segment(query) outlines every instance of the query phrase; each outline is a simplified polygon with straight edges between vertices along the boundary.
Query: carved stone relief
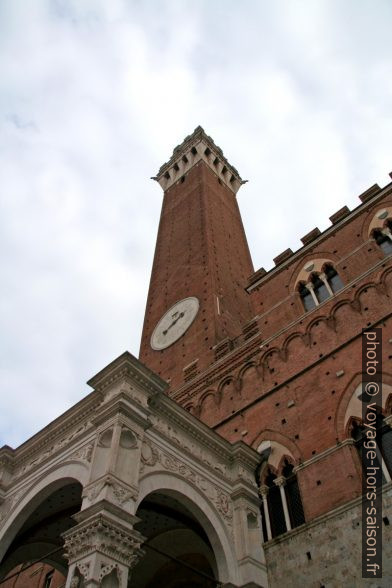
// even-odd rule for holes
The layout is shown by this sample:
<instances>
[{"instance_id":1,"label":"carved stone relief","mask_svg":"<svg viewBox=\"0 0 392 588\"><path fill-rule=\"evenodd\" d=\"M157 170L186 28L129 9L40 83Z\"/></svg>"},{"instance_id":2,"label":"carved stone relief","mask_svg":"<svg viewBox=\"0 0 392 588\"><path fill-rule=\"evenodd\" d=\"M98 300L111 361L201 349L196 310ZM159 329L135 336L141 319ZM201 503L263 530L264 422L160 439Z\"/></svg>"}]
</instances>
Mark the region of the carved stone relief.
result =
<instances>
[{"instance_id":1,"label":"carved stone relief","mask_svg":"<svg viewBox=\"0 0 392 588\"><path fill-rule=\"evenodd\" d=\"M155 417L154 422L154 429L160 432L179 447L198 459L221 476L225 476L226 480L228 475L227 466L220 460L216 454L210 456L211 462L206 456L206 452L208 452L208 448L203 447L201 443L195 443L190 436L186 436L182 431L179 431L166 421L158 417Z\"/></svg>"},{"instance_id":2,"label":"carved stone relief","mask_svg":"<svg viewBox=\"0 0 392 588\"><path fill-rule=\"evenodd\" d=\"M89 562L80 561L87 557L98 553L132 568L144 554L140 547L143 537L135 531L125 529L120 525L100 515L91 520L76 526L64 534L64 543L65 555L70 563L75 563L83 576L86 578L89 573Z\"/></svg>"},{"instance_id":3,"label":"carved stone relief","mask_svg":"<svg viewBox=\"0 0 392 588\"><path fill-rule=\"evenodd\" d=\"M111 500L119 506L123 507L128 501L137 499L137 491L124 484L122 484L115 478L109 474L108 475L89 485L83 490L82 496L87 499L90 503L94 503L99 498L101 498L105 491L111 491Z\"/></svg>"},{"instance_id":4,"label":"carved stone relief","mask_svg":"<svg viewBox=\"0 0 392 588\"><path fill-rule=\"evenodd\" d=\"M214 505L219 512L223 517L231 533L232 532L233 518L233 508L230 496L215 484L197 473L190 467L175 457L166 453L160 449L152 442L148 441L143 444L141 460L141 473L147 468L151 468L159 466L165 470L179 475L197 487Z\"/></svg>"},{"instance_id":5,"label":"carved stone relief","mask_svg":"<svg viewBox=\"0 0 392 588\"><path fill-rule=\"evenodd\" d=\"M23 475L34 467L45 461L45 460L53 455L53 454L69 445L74 439L82 434L88 427L90 423L86 422L81 424L65 437L62 438L50 446L46 448L41 450L34 458L26 461L16 468L16 478L17 478Z\"/></svg>"}]
</instances>

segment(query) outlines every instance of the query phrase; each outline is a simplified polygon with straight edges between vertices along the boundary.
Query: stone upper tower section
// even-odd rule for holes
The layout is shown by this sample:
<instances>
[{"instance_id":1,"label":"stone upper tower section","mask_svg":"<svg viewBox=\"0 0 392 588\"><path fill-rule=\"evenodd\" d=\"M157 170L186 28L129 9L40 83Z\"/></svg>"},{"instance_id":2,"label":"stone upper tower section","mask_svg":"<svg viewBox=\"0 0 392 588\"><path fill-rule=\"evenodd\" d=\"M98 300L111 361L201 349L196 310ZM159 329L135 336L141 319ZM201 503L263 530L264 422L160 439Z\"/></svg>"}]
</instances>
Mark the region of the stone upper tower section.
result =
<instances>
[{"instance_id":1,"label":"stone upper tower section","mask_svg":"<svg viewBox=\"0 0 392 588\"><path fill-rule=\"evenodd\" d=\"M224 155L222 149L216 145L211 137L207 135L202 127L198 126L191 135L187 136L182 143L175 148L170 159L160 167L157 175L151 179L157 180L164 192L177 182L193 167L200 161L204 161L219 179L236 195L241 185L247 182L241 178L235 167L230 164Z\"/></svg>"}]
</instances>

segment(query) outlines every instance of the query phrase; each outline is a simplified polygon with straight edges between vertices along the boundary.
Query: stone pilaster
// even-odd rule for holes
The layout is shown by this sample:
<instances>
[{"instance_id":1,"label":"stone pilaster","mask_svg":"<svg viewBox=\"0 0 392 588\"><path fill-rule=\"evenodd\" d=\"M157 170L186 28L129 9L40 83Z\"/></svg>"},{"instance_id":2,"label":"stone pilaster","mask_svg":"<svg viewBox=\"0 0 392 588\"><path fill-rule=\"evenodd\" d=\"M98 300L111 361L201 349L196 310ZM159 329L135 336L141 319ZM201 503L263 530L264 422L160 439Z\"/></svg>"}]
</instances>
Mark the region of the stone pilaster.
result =
<instances>
[{"instance_id":1,"label":"stone pilaster","mask_svg":"<svg viewBox=\"0 0 392 588\"><path fill-rule=\"evenodd\" d=\"M111 586L111 579L114 586L121 588L127 587L129 573L136 565L145 552L140 548L145 538L132 527L139 519L110 503L104 500L74 515L78 524L63 534L65 545L65 555L69 563L69 570L66 584L66 588L75 588L83 584L84 588L95 588L101 586L104 578L106 578L105 586Z\"/></svg>"}]
</instances>

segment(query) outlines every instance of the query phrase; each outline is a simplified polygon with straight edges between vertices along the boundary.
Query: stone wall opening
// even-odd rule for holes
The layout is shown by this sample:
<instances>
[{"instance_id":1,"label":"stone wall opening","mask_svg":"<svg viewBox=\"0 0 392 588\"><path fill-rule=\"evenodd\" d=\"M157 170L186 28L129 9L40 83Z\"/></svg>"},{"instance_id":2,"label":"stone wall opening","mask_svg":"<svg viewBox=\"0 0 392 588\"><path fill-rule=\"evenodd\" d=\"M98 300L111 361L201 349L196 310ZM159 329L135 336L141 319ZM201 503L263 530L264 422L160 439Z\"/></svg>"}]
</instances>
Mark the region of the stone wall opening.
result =
<instances>
[{"instance_id":1,"label":"stone wall opening","mask_svg":"<svg viewBox=\"0 0 392 588\"><path fill-rule=\"evenodd\" d=\"M40 568L40 564L47 564L45 568L52 567L65 577L68 567L67 562L63 556L63 541L61 534L76 524L71 515L80 511L82 500L82 487L79 482L69 481L50 493L43 492L42 500L38 502L33 510L26 507L26 515L8 548L0 564L0 580L6 576L16 578L14 574L18 573L18 585L25 578L24 585L30 586L31 567ZM31 562L36 562L34 566L30 566Z\"/></svg>"},{"instance_id":2,"label":"stone wall opening","mask_svg":"<svg viewBox=\"0 0 392 588\"><path fill-rule=\"evenodd\" d=\"M184 505L179 495L166 491L155 491L146 496L139 506L136 514L141 520L134 527L147 538L146 542L142 545L145 555L132 572L131 579L132 585L148 588L160 588L164 586L168 588L206 588L216 586L217 582L217 567L214 553L206 532L193 513Z\"/></svg>"}]
</instances>

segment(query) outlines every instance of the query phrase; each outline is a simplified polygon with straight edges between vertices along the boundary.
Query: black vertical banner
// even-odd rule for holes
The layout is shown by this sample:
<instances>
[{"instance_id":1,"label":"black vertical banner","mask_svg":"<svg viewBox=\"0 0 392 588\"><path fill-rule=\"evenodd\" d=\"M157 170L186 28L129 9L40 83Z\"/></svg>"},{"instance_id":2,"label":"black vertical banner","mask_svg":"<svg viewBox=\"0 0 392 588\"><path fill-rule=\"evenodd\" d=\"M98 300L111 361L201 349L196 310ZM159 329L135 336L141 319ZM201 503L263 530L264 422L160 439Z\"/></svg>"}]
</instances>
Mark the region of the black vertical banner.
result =
<instances>
[{"instance_id":1,"label":"black vertical banner","mask_svg":"<svg viewBox=\"0 0 392 588\"><path fill-rule=\"evenodd\" d=\"M382 328L375 328L362 330L362 407L363 433L359 446L362 462L362 489L363 493L362 510L362 578L382 578L382 499L383 463L381 451L380 426L380 410L382 406Z\"/></svg>"}]
</instances>

